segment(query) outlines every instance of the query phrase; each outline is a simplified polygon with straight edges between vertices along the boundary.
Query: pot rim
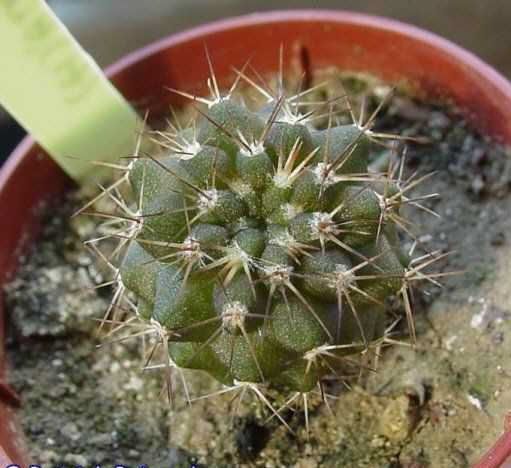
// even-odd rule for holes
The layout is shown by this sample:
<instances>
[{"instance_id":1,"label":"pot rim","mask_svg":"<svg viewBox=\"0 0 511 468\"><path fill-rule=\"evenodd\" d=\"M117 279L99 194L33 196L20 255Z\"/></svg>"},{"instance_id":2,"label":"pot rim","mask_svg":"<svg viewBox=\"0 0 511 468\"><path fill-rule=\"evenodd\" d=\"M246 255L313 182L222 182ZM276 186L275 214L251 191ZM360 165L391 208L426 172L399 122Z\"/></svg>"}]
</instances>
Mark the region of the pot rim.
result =
<instances>
[{"instance_id":1,"label":"pot rim","mask_svg":"<svg viewBox=\"0 0 511 468\"><path fill-rule=\"evenodd\" d=\"M204 24L162 38L129 53L105 68L104 72L110 78L153 55L180 44L199 39L205 39L210 36L226 31L267 24L290 22L343 24L361 28L368 28L386 33L397 34L411 41L432 47L437 53L449 57L466 67L467 71L475 72L485 81L488 86L497 91L506 101L511 102L511 83L501 74L474 54L452 42L424 29L395 20L383 17L341 10L315 9L298 9L294 10L277 10L268 12L248 14ZM0 193L4 190L28 153L37 144L31 136L26 136L10 155L0 170ZM511 452L511 430L507 430L504 434L473 468L495 468L505 461ZM10 460L0 445L0 462L9 464ZM511 130L506 139L511 143ZM0 333L1 329L1 315L0 317Z\"/></svg>"},{"instance_id":2,"label":"pot rim","mask_svg":"<svg viewBox=\"0 0 511 468\"><path fill-rule=\"evenodd\" d=\"M297 9L293 10L277 10L266 12L241 15L226 19L205 23L164 37L139 48L125 55L103 69L104 73L109 77L167 48L196 39L202 38L228 30L248 26L272 23L281 23L287 21L340 23L369 28L402 35L423 43L433 45L435 49L442 51L463 63L469 68L476 70L490 83L511 101L511 83L498 71L476 55L453 42L425 29L396 20L381 16L354 12L345 10L323 9ZM17 146L9 156L0 170L0 188L4 186L23 156L32 145L37 142L28 134Z\"/></svg>"},{"instance_id":3,"label":"pot rim","mask_svg":"<svg viewBox=\"0 0 511 468\"><path fill-rule=\"evenodd\" d=\"M470 68L477 69L492 83L511 99L511 83L499 72L476 55L453 42L440 36L435 33L407 23L382 16L354 12L346 10L322 9L297 9L293 10L277 10L247 14L203 24L180 32L175 33L144 46L126 55L104 69L106 74L113 74L162 50L180 43L206 37L224 31L241 27L272 23L281 23L285 21L340 23L369 28L403 35L421 42L432 45L437 49L443 51L465 63Z\"/></svg>"}]
</instances>

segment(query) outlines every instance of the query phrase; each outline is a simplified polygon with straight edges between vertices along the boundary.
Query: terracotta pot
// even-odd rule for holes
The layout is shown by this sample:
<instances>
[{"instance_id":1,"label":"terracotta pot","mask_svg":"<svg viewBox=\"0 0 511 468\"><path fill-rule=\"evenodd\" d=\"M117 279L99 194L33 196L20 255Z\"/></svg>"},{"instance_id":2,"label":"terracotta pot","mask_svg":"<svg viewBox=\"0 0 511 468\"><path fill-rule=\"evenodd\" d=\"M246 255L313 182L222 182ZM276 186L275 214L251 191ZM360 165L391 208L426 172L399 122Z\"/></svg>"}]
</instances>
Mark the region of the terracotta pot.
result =
<instances>
[{"instance_id":1,"label":"terracotta pot","mask_svg":"<svg viewBox=\"0 0 511 468\"><path fill-rule=\"evenodd\" d=\"M171 36L131 54L107 69L107 74L126 97L142 108L151 108L153 115L164 110L170 101L179 105L179 98L164 90L166 86L201 93L208 71L204 55L204 42L212 53L216 73L221 83L228 84L232 78L231 65L241 66L250 55L254 66L262 74L278 70L278 47L282 43L290 53L286 54L287 66L292 58L307 70L332 65L344 69L370 72L390 82L405 80L426 97L444 96L453 100L463 111L483 131L511 145L511 85L496 72L473 55L430 33L391 20L338 11L291 11L256 14L214 23ZM17 266L19 256L40 229L39 214L35 209L40 203L58 199L74 185L31 138L27 138L16 149L0 172L0 218L2 222L0 241L0 287L12 276ZM25 464L28 457L16 425L13 408L20 404L18 399L5 383L0 384L0 466L6 466L12 461ZM476 466L489 468L499 466L511 452L511 433L506 433L488 456ZM4 348L0 346L0 383L5 375ZM0 345L3 339L3 326L0 322ZM9 312L2 310L0 301L0 319Z\"/></svg>"}]
</instances>

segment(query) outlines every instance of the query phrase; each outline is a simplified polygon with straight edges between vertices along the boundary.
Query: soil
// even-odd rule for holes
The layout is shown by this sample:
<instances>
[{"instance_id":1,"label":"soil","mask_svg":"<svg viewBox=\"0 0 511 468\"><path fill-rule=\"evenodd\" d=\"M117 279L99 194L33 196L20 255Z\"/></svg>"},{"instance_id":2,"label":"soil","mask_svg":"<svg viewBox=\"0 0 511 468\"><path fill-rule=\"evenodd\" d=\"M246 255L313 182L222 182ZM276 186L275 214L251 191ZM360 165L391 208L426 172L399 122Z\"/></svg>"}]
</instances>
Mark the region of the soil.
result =
<instances>
[{"instance_id":1,"label":"soil","mask_svg":"<svg viewBox=\"0 0 511 468\"><path fill-rule=\"evenodd\" d=\"M137 339L110 342L108 337L97 333L97 321L107 308L111 295L109 288L92 289L109 279L107 273L80 243L92 235L96 226L87 217L68 219L84 197L73 193L59 211L47 216L46 228L23 262L17 278L5 289L10 319L8 354L11 363L10 382L24 403L19 415L34 462L45 466L110 465L138 466L277 467L313 468L317 467L468 468L501 433L505 413L511 406L511 303L511 247L511 162L509 151L473 130L450 103L427 104L398 91L378 117L376 130L427 139L427 143L407 143L406 174L436 172L429 180L412 192L416 195L438 192L442 196L424 203L442 218L415 209L412 218L419 232L416 253L438 250L454 252L436 265L436 272L465 271L442 279L443 289L423 284L415 290L414 299L417 345L387 347L378 360L378 369L350 383L351 391L330 384L329 405L321 404L320 395L311 395L308 402L310 431L307 436L303 409L283 413L294 435L267 412L257 401L246 396L236 412L232 393L196 400L188 407L179 377L173 383L177 395L173 408L167 400L164 374L156 371L140 371L144 364L142 348L152 346ZM335 78L329 93L336 93L335 82L356 90L355 108L362 94L373 109L387 88L368 77L340 77L331 70L323 73ZM198 371L183 374L193 398L217 391L220 386ZM374 166L384 166L389 150L376 144L373 149ZM397 339L406 338L406 323L403 319L395 329ZM397 304L390 304L389 323L401 311Z\"/></svg>"}]
</instances>

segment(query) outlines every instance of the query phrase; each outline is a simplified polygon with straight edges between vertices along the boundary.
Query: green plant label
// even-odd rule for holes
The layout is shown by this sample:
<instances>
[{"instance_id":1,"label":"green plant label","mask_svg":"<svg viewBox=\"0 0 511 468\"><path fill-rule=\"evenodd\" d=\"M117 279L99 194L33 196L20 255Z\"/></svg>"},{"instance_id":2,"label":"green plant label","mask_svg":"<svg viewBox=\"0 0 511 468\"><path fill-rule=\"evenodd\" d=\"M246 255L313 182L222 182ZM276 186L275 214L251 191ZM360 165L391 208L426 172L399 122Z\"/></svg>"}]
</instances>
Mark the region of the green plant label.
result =
<instances>
[{"instance_id":1,"label":"green plant label","mask_svg":"<svg viewBox=\"0 0 511 468\"><path fill-rule=\"evenodd\" d=\"M97 175L98 168L89 162L93 160L112 161L122 155L130 154L133 150L137 132L142 126L136 112L108 80L94 61L80 46L43 0L0 0L0 102L73 179L82 182L91 176Z\"/></svg>"}]
</instances>

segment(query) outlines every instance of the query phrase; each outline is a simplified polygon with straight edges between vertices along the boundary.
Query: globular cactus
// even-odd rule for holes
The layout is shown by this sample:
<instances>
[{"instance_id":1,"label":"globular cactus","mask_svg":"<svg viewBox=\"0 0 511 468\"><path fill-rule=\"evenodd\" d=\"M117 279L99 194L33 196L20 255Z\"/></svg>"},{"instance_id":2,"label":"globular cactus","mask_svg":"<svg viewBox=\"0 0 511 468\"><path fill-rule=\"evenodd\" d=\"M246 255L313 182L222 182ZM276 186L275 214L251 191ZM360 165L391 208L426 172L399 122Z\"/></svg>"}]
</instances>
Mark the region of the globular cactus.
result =
<instances>
[{"instance_id":1,"label":"globular cactus","mask_svg":"<svg viewBox=\"0 0 511 468\"><path fill-rule=\"evenodd\" d=\"M212 99L194 98L207 106L186 129L177 125L157 134L163 138L159 154L139 153L124 169L123 181L130 182L134 204L129 206L115 193L117 185L105 191L123 212L116 220L128 223L116 233L125 251L117 249L118 263L112 263L119 292L113 306L126 289L136 297L138 318L157 328L164 338L173 367L203 370L225 385L264 384L283 391L308 392L327 374L334 373L348 356L362 352L384 339L385 319L383 302L390 296L406 292L407 282L417 273L402 250L396 229L404 223L398 211L408 199L400 182L368 172L369 141L376 135L370 129L372 118L365 124L336 125L330 112L327 125L321 131L312 126L314 112L300 113L302 92L292 96L259 88L267 102L258 110L252 110L230 93L221 95L213 75L210 85Z\"/></svg>"}]
</instances>

